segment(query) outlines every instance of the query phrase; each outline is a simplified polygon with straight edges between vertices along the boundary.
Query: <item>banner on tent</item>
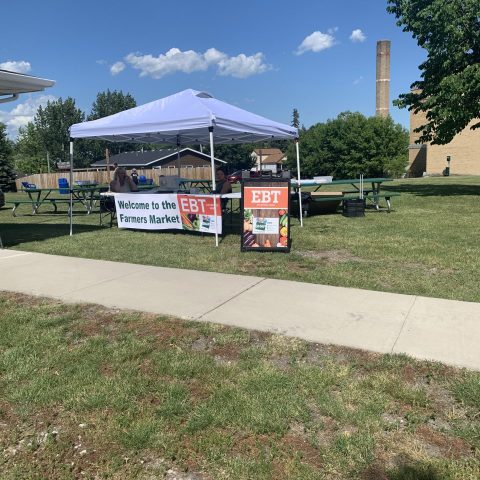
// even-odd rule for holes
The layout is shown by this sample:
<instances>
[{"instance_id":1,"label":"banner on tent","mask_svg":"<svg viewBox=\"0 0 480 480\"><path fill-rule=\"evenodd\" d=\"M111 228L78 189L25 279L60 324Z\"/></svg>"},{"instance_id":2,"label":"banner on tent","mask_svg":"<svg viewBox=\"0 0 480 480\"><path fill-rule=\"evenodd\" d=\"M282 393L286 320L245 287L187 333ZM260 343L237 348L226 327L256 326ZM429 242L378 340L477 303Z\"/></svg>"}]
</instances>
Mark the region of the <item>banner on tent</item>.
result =
<instances>
[{"instance_id":1,"label":"banner on tent","mask_svg":"<svg viewBox=\"0 0 480 480\"><path fill-rule=\"evenodd\" d=\"M206 195L174 194L145 194L127 193L115 195L115 199L118 227L125 228L155 230L180 229L214 234L217 228L217 233L222 234L222 211L219 197L216 201L216 215L215 217L214 197Z\"/></svg>"}]
</instances>

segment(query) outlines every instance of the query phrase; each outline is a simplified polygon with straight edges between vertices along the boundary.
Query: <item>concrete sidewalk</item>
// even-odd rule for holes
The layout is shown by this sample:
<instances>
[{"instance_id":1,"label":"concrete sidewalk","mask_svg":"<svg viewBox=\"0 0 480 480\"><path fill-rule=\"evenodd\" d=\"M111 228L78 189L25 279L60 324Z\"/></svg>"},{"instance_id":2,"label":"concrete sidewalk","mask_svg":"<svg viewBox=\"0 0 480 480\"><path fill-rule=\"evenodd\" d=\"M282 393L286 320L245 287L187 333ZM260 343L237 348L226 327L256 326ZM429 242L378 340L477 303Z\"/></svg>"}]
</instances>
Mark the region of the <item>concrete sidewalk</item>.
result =
<instances>
[{"instance_id":1,"label":"concrete sidewalk","mask_svg":"<svg viewBox=\"0 0 480 480\"><path fill-rule=\"evenodd\" d=\"M49 255L0 249L0 289L34 295L52 297L67 302L97 303L108 307L137 310L203 321L207 321L294 336L313 342L341 345L385 353L405 353L417 358L440 361L447 364L480 370L480 303L473 303L269 279L254 277L156 267Z\"/></svg>"}]
</instances>

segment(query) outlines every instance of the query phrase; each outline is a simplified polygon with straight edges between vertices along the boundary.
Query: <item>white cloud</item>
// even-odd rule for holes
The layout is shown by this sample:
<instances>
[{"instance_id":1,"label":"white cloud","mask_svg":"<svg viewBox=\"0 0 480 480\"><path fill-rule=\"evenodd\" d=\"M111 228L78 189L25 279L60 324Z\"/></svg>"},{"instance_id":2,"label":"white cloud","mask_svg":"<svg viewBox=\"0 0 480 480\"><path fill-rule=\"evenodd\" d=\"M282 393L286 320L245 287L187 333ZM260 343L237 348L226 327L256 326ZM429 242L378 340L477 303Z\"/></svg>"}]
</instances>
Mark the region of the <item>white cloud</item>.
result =
<instances>
[{"instance_id":1,"label":"white cloud","mask_svg":"<svg viewBox=\"0 0 480 480\"><path fill-rule=\"evenodd\" d=\"M32 122L39 106L45 106L49 102L55 101L57 98L51 95L44 95L34 98L28 98L25 102L18 104L10 111L6 111L0 110L0 122L6 124L7 128L7 133L10 138L16 138L19 128L25 126L30 122Z\"/></svg>"},{"instance_id":2,"label":"white cloud","mask_svg":"<svg viewBox=\"0 0 480 480\"><path fill-rule=\"evenodd\" d=\"M5 61L7 62L0 63L0 69L6 70L10 71L24 74L29 72L31 70L31 66L29 62L23 61Z\"/></svg>"},{"instance_id":3,"label":"white cloud","mask_svg":"<svg viewBox=\"0 0 480 480\"><path fill-rule=\"evenodd\" d=\"M330 33L323 33L319 31L315 31L304 39L300 45L295 53L298 55L300 55L308 51L319 52L326 49L330 48L335 45L335 37L331 34L336 30L329 30Z\"/></svg>"},{"instance_id":4,"label":"white cloud","mask_svg":"<svg viewBox=\"0 0 480 480\"><path fill-rule=\"evenodd\" d=\"M353 81L353 85L357 85L363 80L363 76L361 76L359 77Z\"/></svg>"},{"instance_id":5,"label":"white cloud","mask_svg":"<svg viewBox=\"0 0 480 480\"><path fill-rule=\"evenodd\" d=\"M123 71L126 67L125 63L118 61L111 66L110 71L113 76L117 75L118 74Z\"/></svg>"},{"instance_id":6,"label":"white cloud","mask_svg":"<svg viewBox=\"0 0 480 480\"><path fill-rule=\"evenodd\" d=\"M357 29L353 30L350 36L350 40L353 42L357 43L358 42L363 42L366 40L366 36L364 34L361 29Z\"/></svg>"},{"instance_id":7,"label":"white cloud","mask_svg":"<svg viewBox=\"0 0 480 480\"><path fill-rule=\"evenodd\" d=\"M131 66L140 71L140 76L149 76L155 79L159 79L169 74L177 72L190 73L200 71L206 71L208 68L216 66L218 74L225 76L232 76L238 78L246 78L252 75L262 73L271 69L270 65L264 63L264 57L262 53L257 53L248 57L243 53L231 58L226 54L214 48L211 48L202 53L191 50L183 51L177 48L172 48L164 54L157 56L130 53L125 57L125 61Z\"/></svg>"},{"instance_id":8,"label":"white cloud","mask_svg":"<svg viewBox=\"0 0 480 480\"><path fill-rule=\"evenodd\" d=\"M218 64L218 73L223 76L230 76L238 78L244 78L270 70L271 66L264 63L264 57L262 53L258 53L248 57L244 54L240 54L237 56L221 60Z\"/></svg>"}]
</instances>

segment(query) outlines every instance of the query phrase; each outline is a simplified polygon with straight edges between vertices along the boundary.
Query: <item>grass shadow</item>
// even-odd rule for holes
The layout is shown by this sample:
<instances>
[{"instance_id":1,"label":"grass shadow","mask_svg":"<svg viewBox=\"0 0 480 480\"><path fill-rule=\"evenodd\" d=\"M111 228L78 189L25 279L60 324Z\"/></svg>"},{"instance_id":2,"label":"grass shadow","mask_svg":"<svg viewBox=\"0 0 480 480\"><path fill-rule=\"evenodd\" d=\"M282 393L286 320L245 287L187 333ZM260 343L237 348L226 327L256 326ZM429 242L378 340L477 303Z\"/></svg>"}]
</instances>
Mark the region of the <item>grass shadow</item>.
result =
<instances>
[{"instance_id":1,"label":"grass shadow","mask_svg":"<svg viewBox=\"0 0 480 480\"><path fill-rule=\"evenodd\" d=\"M455 184L442 184L438 185L428 184L406 184L404 185L390 186L390 185L381 190L387 192L408 193L419 196L451 196L480 195L480 186L475 185Z\"/></svg>"},{"instance_id":2,"label":"grass shadow","mask_svg":"<svg viewBox=\"0 0 480 480\"><path fill-rule=\"evenodd\" d=\"M0 233L4 247L10 247L34 241L42 241L54 238L69 236L70 231L68 223L64 224L41 223L33 225L28 223L21 224L15 223L0 223ZM82 224L76 224L74 227L74 234L89 232L97 230L102 230L106 227Z\"/></svg>"},{"instance_id":3,"label":"grass shadow","mask_svg":"<svg viewBox=\"0 0 480 480\"><path fill-rule=\"evenodd\" d=\"M394 470L389 472L386 477L389 480L448 480L449 477L445 477L445 474L440 475L439 472L430 465L426 465L419 463L412 465L406 465L398 467Z\"/></svg>"}]
</instances>

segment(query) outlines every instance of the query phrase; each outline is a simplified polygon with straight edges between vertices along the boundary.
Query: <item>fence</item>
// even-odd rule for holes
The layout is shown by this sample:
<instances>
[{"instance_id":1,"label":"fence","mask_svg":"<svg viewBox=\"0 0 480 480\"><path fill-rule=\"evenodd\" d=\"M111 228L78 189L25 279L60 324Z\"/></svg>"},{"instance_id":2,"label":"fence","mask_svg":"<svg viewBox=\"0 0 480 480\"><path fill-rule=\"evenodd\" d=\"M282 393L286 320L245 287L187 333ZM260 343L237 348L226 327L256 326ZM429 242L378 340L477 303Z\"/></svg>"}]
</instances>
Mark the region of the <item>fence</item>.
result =
<instances>
[{"instance_id":1,"label":"fence","mask_svg":"<svg viewBox=\"0 0 480 480\"><path fill-rule=\"evenodd\" d=\"M31 184L35 184L38 188L58 188L58 178L65 178L69 179L69 170L64 172L46 173L29 175L16 180L17 189L23 188L21 182L27 182ZM73 177L74 183L77 181L84 181L86 180L96 182L100 184L108 184L113 177L113 170L109 181L108 171L96 171L73 171ZM148 179L153 179L154 183L158 185L158 180L159 176L172 176L177 175L177 168L167 167L166 168L144 169L137 169L138 176L143 175ZM195 179L211 179L211 167L182 167L180 170L180 176L184 178ZM129 174L131 170L127 170Z\"/></svg>"}]
</instances>

